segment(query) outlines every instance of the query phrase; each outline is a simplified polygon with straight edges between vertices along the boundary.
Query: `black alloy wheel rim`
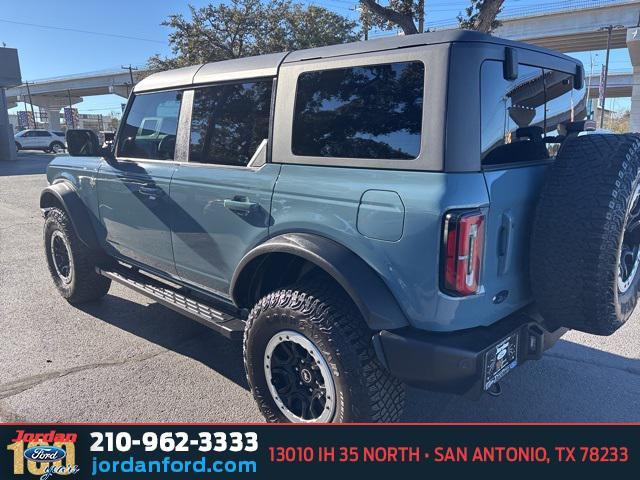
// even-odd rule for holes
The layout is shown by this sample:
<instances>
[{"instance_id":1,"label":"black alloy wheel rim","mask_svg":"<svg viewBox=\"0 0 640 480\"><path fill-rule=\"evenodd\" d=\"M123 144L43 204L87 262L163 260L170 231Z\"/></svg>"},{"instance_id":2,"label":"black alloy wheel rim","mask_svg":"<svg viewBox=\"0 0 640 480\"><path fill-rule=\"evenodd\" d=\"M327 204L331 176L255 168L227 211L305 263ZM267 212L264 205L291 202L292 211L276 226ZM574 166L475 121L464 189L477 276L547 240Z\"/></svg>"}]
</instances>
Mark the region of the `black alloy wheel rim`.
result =
<instances>
[{"instance_id":1,"label":"black alloy wheel rim","mask_svg":"<svg viewBox=\"0 0 640 480\"><path fill-rule=\"evenodd\" d=\"M66 283L69 283L71 279L72 265L70 253L66 241L63 236L58 230L52 235L51 242L51 252L54 265L56 271L61 280Z\"/></svg>"},{"instance_id":2,"label":"black alloy wheel rim","mask_svg":"<svg viewBox=\"0 0 640 480\"><path fill-rule=\"evenodd\" d=\"M286 331L275 334L268 343L265 353L265 372L270 391L277 405L289 420L296 422L325 422L330 421L335 409L335 389L328 366L317 347L299 332Z\"/></svg>"},{"instance_id":3,"label":"black alloy wheel rim","mask_svg":"<svg viewBox=\"0 0 640 480\"><path fill-rule=\"evenodd\" d=\"M620 293L625 293L629 288L635 279L640 263L640 185L638 185L635 190L631 201L624 229L620 255L618 274L618 289Z\"/></svg>"}]
</instances>

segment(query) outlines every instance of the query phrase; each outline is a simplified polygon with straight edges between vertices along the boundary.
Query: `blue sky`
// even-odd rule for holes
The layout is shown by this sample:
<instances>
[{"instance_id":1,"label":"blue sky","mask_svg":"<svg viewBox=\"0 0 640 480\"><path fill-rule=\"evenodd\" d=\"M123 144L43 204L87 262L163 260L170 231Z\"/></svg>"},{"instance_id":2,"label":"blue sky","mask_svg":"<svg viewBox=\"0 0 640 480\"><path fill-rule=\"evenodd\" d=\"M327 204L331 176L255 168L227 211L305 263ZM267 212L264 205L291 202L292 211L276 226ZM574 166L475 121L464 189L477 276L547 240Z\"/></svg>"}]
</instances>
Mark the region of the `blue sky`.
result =
<instances>
[{"instance_id":1,"label":"blue sky","mask_svg":"<svg viewBox=\"0 0 640 480\"><path fill-rule=\"evenodd\" d=\"M31 81L51 77L107 69L119 69L123 64L143 65L150 56L156 53L170 55L170 49L167 42L168 28L159 25L172 13L188 13L187 2L180 1L136 0L82 0L53 1L49 0L0 0L0 42L19 50L23 80ZM468 4L467 0L426 0L427 24L433 22L438 24L454 22L457 14ZM82 113L106 113L119 110L122 99L112 94L98 97L87 97L78 107ZM356 18L356 0L325 0L316 2L304 1L300 3L321 5L344 15ZM519 10L564 4L567 0L552 2L546 0L505 0L505 10ZM626 50L612 51L610 70L631 69ZM595 52L596 72L604 59L604 52ZM577 54L588 71L590 67L589 54ZM200 6L220 1L191 0L191 5ZM622 99L618 99L616 108L624 108L629 103ZM74 29L88 31L78 32L63 29ZM92 34L87 32L104 33L109 35ZM372 31L372 37L381 34Z\"/></svg>"}]
</instances>

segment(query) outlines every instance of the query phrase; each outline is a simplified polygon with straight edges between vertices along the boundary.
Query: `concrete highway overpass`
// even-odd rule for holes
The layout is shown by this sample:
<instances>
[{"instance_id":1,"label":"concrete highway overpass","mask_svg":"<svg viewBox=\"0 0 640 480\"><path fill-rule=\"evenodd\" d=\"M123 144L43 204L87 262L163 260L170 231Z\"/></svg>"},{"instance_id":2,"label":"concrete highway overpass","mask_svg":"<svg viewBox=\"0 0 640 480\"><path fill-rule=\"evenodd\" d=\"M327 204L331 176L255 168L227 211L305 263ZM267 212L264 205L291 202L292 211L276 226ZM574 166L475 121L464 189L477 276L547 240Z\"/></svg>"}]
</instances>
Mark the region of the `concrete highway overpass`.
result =
<instances>
[{"instance_id":1,"label":"concrete highway overpass","mask_svg":"<svg viewBox=\"0 0 640 480\"><path fill-rule=\"evenodd\" d=\"M29 101L29 90L31 95L31 104L47 110L50 123L50 128L54 130L59 129L60 125L59 113L61 108L82 102L82 97L98 95L114 94L127 98L132 87L130 73L126 70L119 70L115 71L102 71L44 79L39 81L29 82L29 88L24 84L7 89L6 94L9 109L16 106L18 102ZM145 70L133 71L134 84L146 74Z\"/></svg>"},{"instance_id":2,"label":"concrete highway overpass","mask_svg":"<svg viewBox=\"0 0 640 480\"><path fill-rule=\"evenodd\" d=\"M530 14L514 18L507 17L502 20L503 24L495 31L495 35L510 39L532 43L562 52L574 52L606 49L607 33L601 29L610 25L621 27L612 31L611 48L625 48L627 44L627 29L636 27L640 25L640 0L622 0L614 2L610 1L595 0L589 1L575 2L575 7L557 11L545 11L535 12L535 7Z\"/></svg>"},{"instance_id":3,"label":"concrete highway overpass","mask_svg":"<svg viewBox=\"0 0 640 480\"><path fill-rule=\"evenodd\" d=\"M632 92L634 81L634 76L633 72L630 71L626 72L611 72L608 77L607 84L607 98L632 97ZM587 86L589 86L589 96L593 98L597 98L599 94L600 79L600 75L594 75L591 77L587 77L586 82Z\"/></svg>"}]
</instances>

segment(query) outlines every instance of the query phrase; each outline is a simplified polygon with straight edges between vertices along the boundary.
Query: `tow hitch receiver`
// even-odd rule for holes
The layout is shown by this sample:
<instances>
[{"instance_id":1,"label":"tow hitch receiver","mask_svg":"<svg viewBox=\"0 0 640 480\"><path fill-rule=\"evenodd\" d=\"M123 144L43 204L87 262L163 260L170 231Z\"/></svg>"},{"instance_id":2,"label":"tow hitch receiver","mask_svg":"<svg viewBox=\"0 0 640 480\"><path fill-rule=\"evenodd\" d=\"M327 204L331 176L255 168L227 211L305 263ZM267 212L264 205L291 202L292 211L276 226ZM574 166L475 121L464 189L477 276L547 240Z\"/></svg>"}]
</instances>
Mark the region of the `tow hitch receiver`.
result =
<instances>
[{"instance_id":1,"label":"tow hitch receiver","mask_svg":"<svg viewBox=\"0 0 640 480\"><path fill-rule=\"evenodd\" d=\"M425 332L410 328L380 332L373 337L374 348L382 364L393 374L407 384L430 390L461 394L478 398L484 391L493 394L500 391L499 382L510 372L527 361L540 359L545 350L551 347L567 330L563 328L551 330L543 323L539 315L521 311L489 326L448 333Z\"/></svg>"}]
</instances>

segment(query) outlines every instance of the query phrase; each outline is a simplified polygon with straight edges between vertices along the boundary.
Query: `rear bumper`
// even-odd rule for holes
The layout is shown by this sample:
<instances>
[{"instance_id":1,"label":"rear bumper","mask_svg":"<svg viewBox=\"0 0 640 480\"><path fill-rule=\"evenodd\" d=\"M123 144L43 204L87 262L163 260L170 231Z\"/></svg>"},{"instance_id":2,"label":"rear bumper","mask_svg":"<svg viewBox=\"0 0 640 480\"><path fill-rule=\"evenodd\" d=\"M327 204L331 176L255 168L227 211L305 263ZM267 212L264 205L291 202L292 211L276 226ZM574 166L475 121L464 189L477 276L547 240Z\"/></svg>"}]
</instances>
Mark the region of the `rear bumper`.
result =
<instances>
[{"instance_id":1,"label":"rear bumper","mask_svg":"<svg viewBox=\"0 0 640 480\"><path fill-rule=\"evenodd\" d=\"M409 385L430 390L467 395L473 397L479 397L484 390L486 354L504 339L515 333L518 335L517 350L517 365L541 358L543 352L552 346L568 329L562 328L551 331L547 329L539 316L523 312L518 312L489 326L448 333L426 332L411 328L406 328L390 331L383 330L373 337L373 342L378 358L392 374Z\"/></svg>"}]
</instances>

